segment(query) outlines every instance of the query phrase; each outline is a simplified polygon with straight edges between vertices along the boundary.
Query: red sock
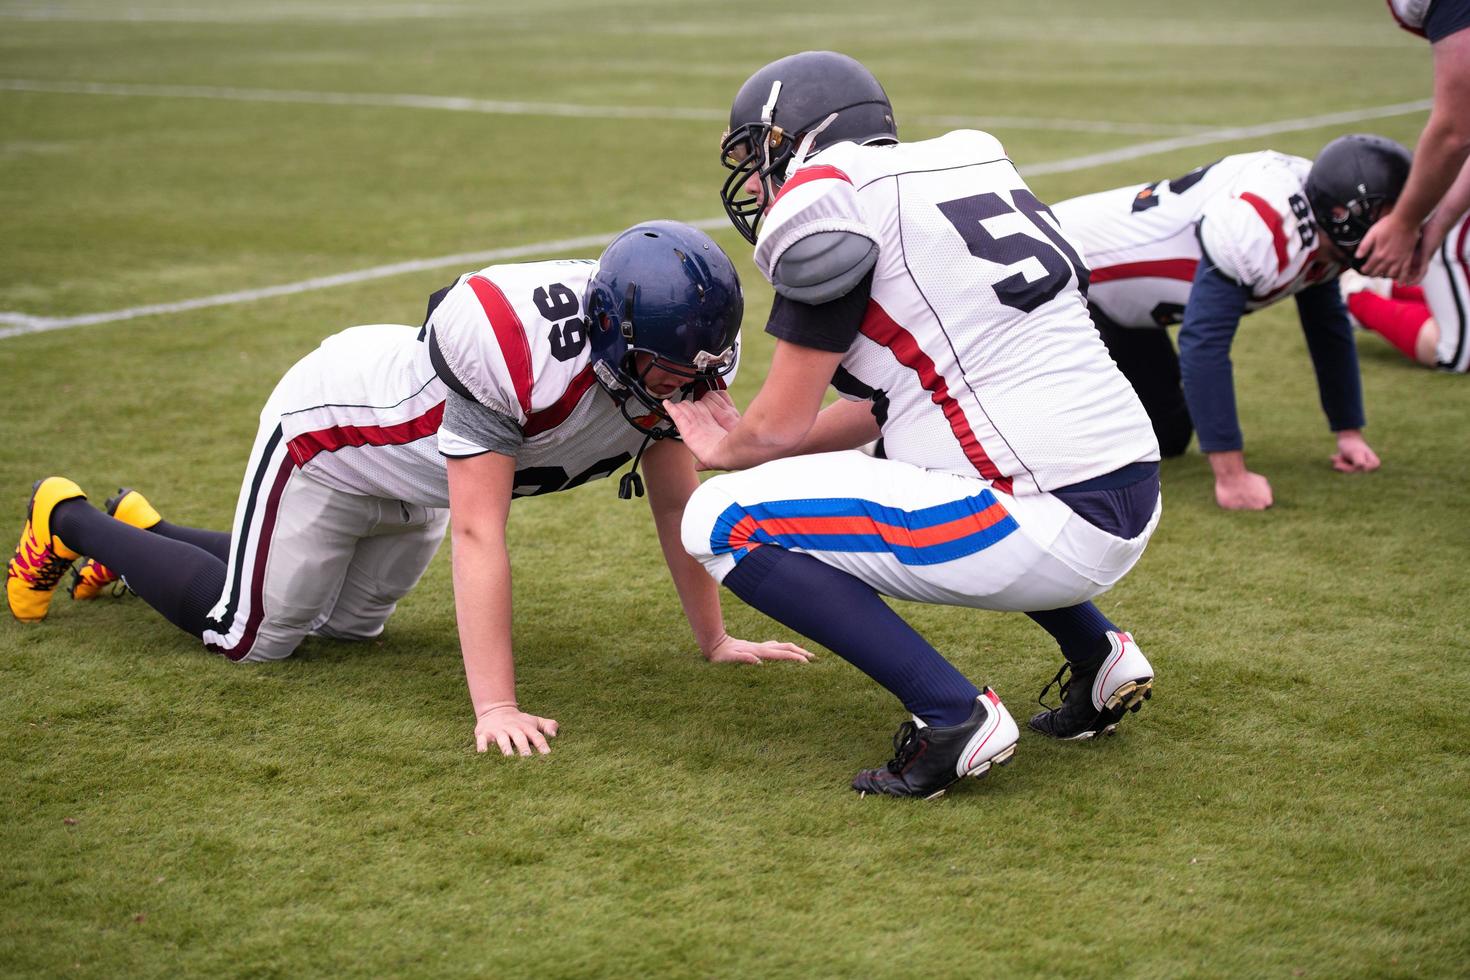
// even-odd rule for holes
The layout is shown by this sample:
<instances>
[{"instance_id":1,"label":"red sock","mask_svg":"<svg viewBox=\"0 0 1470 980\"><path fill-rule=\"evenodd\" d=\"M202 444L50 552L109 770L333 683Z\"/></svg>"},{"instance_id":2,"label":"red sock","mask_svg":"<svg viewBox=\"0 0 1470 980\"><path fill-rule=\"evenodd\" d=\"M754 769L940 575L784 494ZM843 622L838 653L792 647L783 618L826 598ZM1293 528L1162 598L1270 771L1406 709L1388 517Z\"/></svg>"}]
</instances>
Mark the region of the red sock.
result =
<instances>
[{"instance_id":1,"label":"red sock","mask_svg":"<svg viewBox=\"0 0 1470 980\"><path fill-rule=\"evenodd\" d=\"M1381 297L1368 291L1361 291L1351 295L1348 299L1349 312L1366 328L1381 335L1391 344L1412 360L1416 358L1415 351L1417 338L1423 325L1432 316L1426 304Z\"/></svg>"},{"instance_id":2,"label":"red sock","mask_svg":"<svg viewBox=\"0 0 1470 980\"><path fill-rule=\"evenodd\" d=\"M1391 299L1402 300L1424 304L1426 301L1422 286L1402 284L1394 282L1391 289Z\"/></svg>"}]
</instances>

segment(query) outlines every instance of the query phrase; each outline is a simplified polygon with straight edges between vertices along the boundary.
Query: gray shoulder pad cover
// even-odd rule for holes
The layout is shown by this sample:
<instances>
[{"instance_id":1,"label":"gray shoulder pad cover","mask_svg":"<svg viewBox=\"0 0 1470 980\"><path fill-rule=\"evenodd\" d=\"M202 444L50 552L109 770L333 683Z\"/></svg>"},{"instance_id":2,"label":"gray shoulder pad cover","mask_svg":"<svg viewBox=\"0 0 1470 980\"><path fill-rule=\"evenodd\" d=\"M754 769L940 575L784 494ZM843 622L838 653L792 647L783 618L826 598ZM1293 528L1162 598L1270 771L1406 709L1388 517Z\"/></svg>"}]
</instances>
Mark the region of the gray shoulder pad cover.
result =
<instances>
[{"instance_id":1,"label":"gray shoulder pad cover","mask_svg":"<svg viewBox=\"0 0 1470 980\"><path fill-rule=\"evenodd\" d=\"M865 236L850 231L826 231L808 235L787 248L776 262L772 278L775 291L788 299L812 305L827 303L846 295L861 281L876 264L878 253L877 245Z\"/></svg>"}]
</instances>

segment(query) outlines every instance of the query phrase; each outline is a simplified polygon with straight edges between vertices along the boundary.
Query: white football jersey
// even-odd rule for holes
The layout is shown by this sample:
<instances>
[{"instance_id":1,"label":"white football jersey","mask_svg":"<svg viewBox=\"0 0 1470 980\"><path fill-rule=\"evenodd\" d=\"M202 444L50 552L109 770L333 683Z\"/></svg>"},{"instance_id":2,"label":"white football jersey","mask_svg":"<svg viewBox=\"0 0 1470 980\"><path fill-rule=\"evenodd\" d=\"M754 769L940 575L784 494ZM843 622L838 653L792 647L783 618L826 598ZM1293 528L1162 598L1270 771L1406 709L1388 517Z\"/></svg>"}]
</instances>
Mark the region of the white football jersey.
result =
<instances>
[{"instance_id":1,"label":"white football jersey","mask_svg":"<svg viewBox=\"0 0 1470 980\"><path fill-rule=\"evenodd\" d=\"M525 438L516 454L515 496L553 492L609 475L636 454L645 437L623 418L620 410L594 378L580 308L585 284L596 267L591 261L555 261L494 266L461 277L432 312L428 325L455 377L483 404L518 422ZM277 415L295 464L319 481L342 491L438 507L449 506L445 455L468 455L483 451L440 429L448 390L431 363L426 329L392 325L353 327L326 339L319 348L297 363L281 381L262 415Z\"/></svg>"},{"instance_id":2,"label":"white football jersey","mask_svg":"<svg viewBox=\"0 0 1470 980\"><path fill-rule=\"evenodd\" d=\"M1093 273L1087 299L1119 326L1164 326L1181 321L1203 249L1223 274L1251 289L1247 309L1258 309L1339 274L1342 268L1323 257L1320 238L1303 186L1312 163L1307 159L1265 151L1230 156L1171 180L1124 187L1066 200L1053 209L1064 230L1079 246Z\"/></svg>"},{"instance_id":3,"label":"white football jersey","mask_svg":"<svg viewBox=\"0 0 1470 980\"><path fill-rule=\"evenodd\" d=\"M840 366L857 381L876 392L885 456L927 468L989 479L1002 491L1019 494L1049 491L1106 474L1134 462L1160 458L1150 423L1133 390L1113 363L1089 318L1078 284L1087 272L1045 205L1035 199L995 138L979 131L957 131L933 140L895 145L839 144L795 165L762 222L755 261L767 278L786 249L809 234L840 229L866 236L879 247L867 314Z\"/></svg>"},{"instance_id":4,"label":"white football jersey","mask_svg":"<svg viewBox=\"0 0 1470 980\"><path fill-rule=\"evenodd\" d=\"M1392 15L1402 28L1424 37L1424 24L1433 0L1387 0Z\"/></svg>"}]
</instances>

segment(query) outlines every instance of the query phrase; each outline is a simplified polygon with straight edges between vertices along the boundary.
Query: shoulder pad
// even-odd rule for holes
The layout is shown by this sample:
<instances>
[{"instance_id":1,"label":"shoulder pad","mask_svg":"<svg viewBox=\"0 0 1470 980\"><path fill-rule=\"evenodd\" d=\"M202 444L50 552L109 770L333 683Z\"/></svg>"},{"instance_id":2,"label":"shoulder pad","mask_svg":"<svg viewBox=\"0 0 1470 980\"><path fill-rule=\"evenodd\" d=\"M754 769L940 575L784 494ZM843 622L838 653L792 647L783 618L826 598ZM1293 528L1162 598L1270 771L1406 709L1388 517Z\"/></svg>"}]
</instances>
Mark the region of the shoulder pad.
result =
<instances>
[{"instance_id":1,"label":"shoulder pad","mask_svg":"<svg viewBox=\"0 0 1470 980\"><path fill-rule=\"evenodd\" d=\"M793 243L778 258L773 269L772 282L776 292L791 300L813 305L829 302L845 295L864 278L877 262L878 248L868 237L849 231L825 231L811 234Z\"/></svg>"}]
</instances>

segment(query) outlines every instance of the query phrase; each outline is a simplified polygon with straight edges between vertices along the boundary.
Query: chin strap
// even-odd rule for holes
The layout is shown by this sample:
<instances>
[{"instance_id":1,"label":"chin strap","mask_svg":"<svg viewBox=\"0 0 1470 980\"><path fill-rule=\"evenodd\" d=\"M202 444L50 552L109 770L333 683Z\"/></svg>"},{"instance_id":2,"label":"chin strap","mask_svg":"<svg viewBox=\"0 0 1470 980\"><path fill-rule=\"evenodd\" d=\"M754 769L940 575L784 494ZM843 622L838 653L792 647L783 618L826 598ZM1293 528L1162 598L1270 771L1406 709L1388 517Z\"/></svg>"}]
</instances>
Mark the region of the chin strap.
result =
<instances>
[{"instance_id":1,"label":"chin strap","mask_svg":"<svg viewBox=\"0 0 1470 980\"><path fill-rule=\"evenodd\" d=\"M635 456L631 470L619 480L618 498L626 500L635 496L643 497L645 492L644 483L637 471L643 455L649 444L657 438L653 432L649 431Z\"/></svg>"},{"instance_id":2,"label":"chin strap","mask_svg":"<svg viewBox=\"0 0 1470 980\"><path fill-rule=\"evenodd\" d=\"M818 135L837 119L837 113L828 114L825 120L807 133L799 144L792 161L788 166L789 170L799 168L810 152L813 143Z\"/></svg>"}]
</instances>

